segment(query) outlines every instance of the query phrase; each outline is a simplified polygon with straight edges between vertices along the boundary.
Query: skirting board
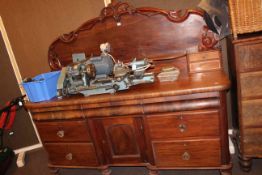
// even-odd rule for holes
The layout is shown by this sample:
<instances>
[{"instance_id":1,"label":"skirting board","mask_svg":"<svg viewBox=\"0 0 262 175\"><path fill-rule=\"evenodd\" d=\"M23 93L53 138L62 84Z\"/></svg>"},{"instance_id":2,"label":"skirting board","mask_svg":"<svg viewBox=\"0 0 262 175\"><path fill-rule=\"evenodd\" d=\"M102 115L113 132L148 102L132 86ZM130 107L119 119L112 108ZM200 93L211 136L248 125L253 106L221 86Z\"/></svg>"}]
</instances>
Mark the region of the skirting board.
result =
<instances>
[{"instance_id":1,"label":"skirting board","mask_svg":"<svg viewBox=\"0 0 262 175\"><path fill-rule=\"evenodd\" d=\"M18 149L14 150L15 154L18 154L23 153L29 151L33 151L31 150L37 149L42 147L44 146L40 143L38 144L33 145L26 147L25 147Z\"/></svg>"}]
</instances>

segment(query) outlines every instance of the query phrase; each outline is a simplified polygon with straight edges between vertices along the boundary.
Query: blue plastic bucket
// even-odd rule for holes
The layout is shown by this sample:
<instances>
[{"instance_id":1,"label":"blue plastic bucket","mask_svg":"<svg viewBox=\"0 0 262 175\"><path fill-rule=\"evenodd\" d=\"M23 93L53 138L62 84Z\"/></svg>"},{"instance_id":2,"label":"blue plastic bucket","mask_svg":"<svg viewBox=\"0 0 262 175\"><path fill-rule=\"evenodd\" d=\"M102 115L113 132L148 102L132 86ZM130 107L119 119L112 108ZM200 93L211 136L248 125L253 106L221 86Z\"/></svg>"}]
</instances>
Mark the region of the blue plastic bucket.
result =
<instances>
[{"instance_id":1,"label":"blue plastic bucket","mask_svg":"<svg viewBox=\"0 0 262 175\"><path fill-rule=\"evenodd\" d=\"M51 72L38 75L35 77L34 77L32 82L23 82L22 84L30 101L33 102L38 102L52 99L53 98L57 95L57 82L61 71L54 71L56 72Z\"/></svg>"}]
</instances>

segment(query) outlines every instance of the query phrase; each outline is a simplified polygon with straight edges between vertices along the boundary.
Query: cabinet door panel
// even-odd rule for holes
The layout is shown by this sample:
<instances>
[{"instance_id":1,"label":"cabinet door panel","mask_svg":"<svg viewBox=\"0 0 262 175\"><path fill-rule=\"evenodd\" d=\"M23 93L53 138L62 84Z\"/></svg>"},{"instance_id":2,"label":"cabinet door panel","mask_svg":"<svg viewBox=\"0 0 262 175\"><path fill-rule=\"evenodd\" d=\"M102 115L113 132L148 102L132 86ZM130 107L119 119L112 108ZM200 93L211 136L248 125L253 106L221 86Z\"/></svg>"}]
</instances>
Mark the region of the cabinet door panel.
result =
<instances>
[{"instance_id":1,"label":"cabinet door panel","mask_svg":"<svg viewBox=\"0 0 262 175\"><path fill-rule=\"evenodd\" d=\"M142 126L141 118L124 117L120 118L113 118L99 119L96 123L100 123L100 129L102 126L104 132L101 139L99 139L105 151L108 155L107 159L111 163L123 164L128 163L133 163L144 162L144 156L141 150L143 149L144 143L143 133L141 132Z\"/></svg>"},{"instance_id":2,"label":"cabinet door panel","mask_svg":"<svg viewBox=\"0 0 262 175\"><path fill-rule=\"evenodd\" d=\"M136 143L135 132L133 127L128 124L115 124L117 125L108 126L106 132L107 130L107 136L111 146L112 152L114 156L129 155L139 154L138 153L138 146Z\"/></svg>"}]
</instances>

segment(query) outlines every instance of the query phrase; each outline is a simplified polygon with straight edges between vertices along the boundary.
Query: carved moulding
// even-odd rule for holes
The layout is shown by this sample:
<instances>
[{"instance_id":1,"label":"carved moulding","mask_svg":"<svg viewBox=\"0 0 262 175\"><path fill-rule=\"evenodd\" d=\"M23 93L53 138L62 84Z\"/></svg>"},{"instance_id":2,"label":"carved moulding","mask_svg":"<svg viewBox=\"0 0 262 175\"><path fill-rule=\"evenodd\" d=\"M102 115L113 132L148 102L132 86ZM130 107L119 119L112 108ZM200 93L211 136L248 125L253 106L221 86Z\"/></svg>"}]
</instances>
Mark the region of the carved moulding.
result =
<instances>
[{"instance_id":1,"label":"carved moulding","mask_svg":"<svg viewBox=\"0 0 262 175\"><path fill-rule=\"evenodd\" d=\"M207 26L204 26L202 30L202 33L200 41L202 42L199 43L198 50L200 51L204 51L208 50L213 49L217 46L219 40L218 35L214 33L210 30L209 30Z\"/></svg>"}]
</instances>

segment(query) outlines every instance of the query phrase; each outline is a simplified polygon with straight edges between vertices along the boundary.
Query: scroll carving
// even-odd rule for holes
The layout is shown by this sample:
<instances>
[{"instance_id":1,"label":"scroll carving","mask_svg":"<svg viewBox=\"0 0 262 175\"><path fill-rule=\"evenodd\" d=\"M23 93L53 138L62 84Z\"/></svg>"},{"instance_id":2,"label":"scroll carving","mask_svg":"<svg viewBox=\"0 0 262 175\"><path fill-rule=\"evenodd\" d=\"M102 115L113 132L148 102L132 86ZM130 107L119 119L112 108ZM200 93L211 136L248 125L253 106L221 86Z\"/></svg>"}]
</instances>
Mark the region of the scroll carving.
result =
<instances>
[{"instance_id":1,"label":"scroll carving","mask_svg":"<svg viewBox=\"0 0 262 175\"><path fill-rule=\"evenodd\" d=\"M74 32L71 32L67 34L63 34L63 35L59 37L60 40L66 43L70 43L71 42L75 39L76 39L78 34L77 33L73 31Z\"/></svg>"},{"instance_id":2,"label":"scroll carving","mask_svg":"<svg viewBox=\"0 0 262 175\"><path fill-rule=\"evenodd\" d=\"M192 14L192 11L190 10L179 10L177 11L169 11L167 15L167 16L171 21L176 22L181 22L187 19L191 12ZM193 12L200 14L198 15L202 15L202 12L200 11L195 11Z\"/></svg>"},{"instance_id":3,"label":"scroll carving","mask_svg":"<svg viewBox=\"0 0 262 175\"><path fill-rule=\"evenodd\" d=\"M201 42L200 42L198 50L200 51L204 51L212 49L216 48L215 47L218 43L218 38L215 33L214 33L210 30L209 30L207 26L204 26L202 32L201 38Z\"/></svg>"},{"instance_id":4,"label":"scroll carving","mask_svg":"<svg viewBox=\"0 0 262 175\"><path fill-rule=\"evenodd\" d=\"M120 18L121 14L127 13L132 14L135 12L135 8L131 7L128 3L122 2L112 2L112 3L107 6L108 7L103 8L100 14L100 20L104 20L106 17L110 17L112 16L115 20L116 22L120 22Z\"/></svg>"},{"instance_id":5,"label":"scroll carving","mask_svg":"<svg viewBox=\"0 0 262 175\"><path fill-rule=\"evenodd\" d=\"M50 48L49 50L48 57L49 67L50 65L51 70L59 70L63 67L62 66L57 54L53 51L54 50Z\"/></svg>"}]
</instances>

